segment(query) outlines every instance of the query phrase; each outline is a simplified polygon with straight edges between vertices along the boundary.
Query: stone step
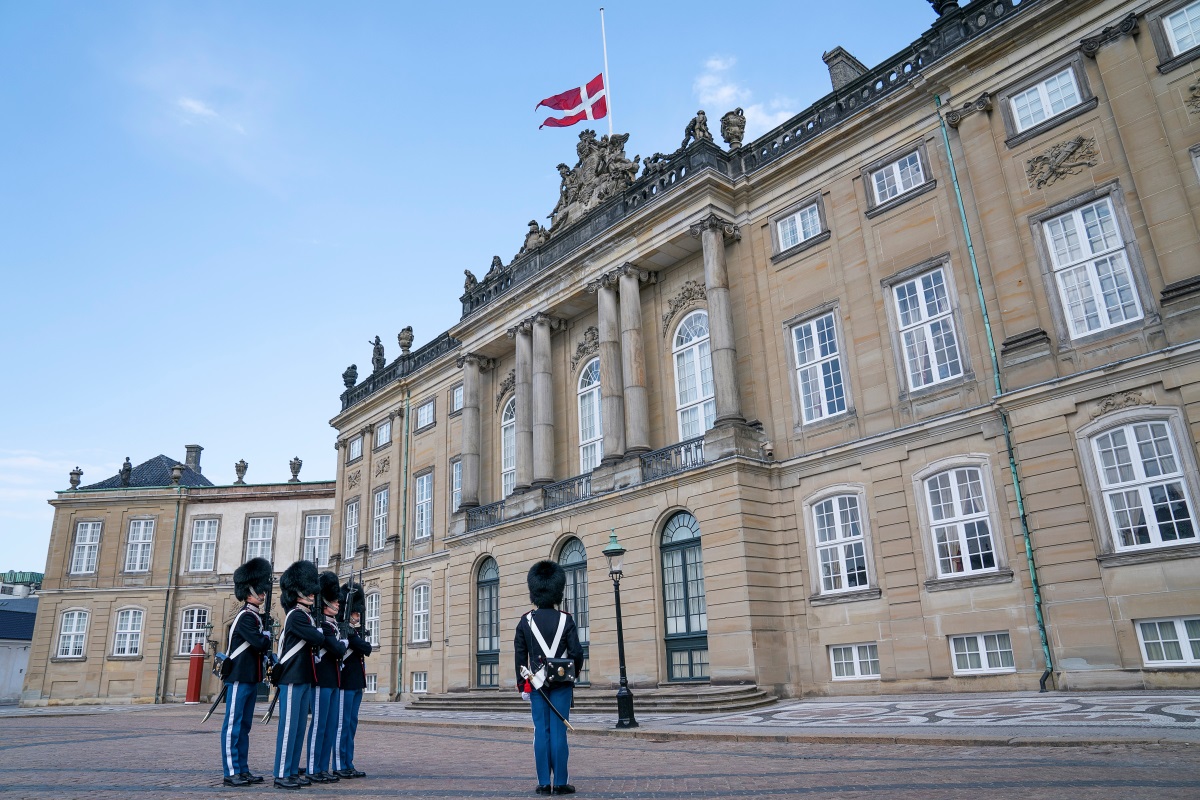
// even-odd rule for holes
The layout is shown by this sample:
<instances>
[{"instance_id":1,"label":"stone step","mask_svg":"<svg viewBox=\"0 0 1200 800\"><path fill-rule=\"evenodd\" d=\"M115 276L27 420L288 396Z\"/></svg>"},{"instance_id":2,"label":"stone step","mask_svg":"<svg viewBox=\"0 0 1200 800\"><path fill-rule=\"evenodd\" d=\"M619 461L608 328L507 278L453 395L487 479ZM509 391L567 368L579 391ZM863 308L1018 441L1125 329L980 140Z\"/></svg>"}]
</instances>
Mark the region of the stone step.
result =
<instances>
[{"instance_id":1,"label":"stone step","mask_svg":"<svg viewBox=\"0 0 1200 800\"><path fill-rule=\"evenodd\" d=\"M755 686L694 689L670 688L634 690L635 710L644 712L692 714L725 713L752 709L774 704L778 699ZM459 711L468 712L514 712L526 710L527 705L514 690L499 692L490 690L418 696L405 706L415 710ZM616 713L616 690L576 689L574 709L581 713Z\"/></svg>"}]
</instances>

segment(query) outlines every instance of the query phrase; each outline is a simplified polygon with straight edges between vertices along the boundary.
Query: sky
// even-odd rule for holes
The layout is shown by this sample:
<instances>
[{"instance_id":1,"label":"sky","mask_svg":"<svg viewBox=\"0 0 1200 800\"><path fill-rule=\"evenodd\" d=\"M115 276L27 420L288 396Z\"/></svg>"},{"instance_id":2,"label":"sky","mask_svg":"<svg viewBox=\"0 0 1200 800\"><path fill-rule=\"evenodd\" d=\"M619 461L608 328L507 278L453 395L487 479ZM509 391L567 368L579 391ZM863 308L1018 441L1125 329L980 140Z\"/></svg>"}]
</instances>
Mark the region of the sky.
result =
<instances>
[{"instance_id":1,"label":"sky","mask_svg":"<svg viewBox=\"0 0 1200 800\"><path fill-rule=\"evenodd\" d=\"M341 372L352 362L369 374L372 337L381 335L389 362L397 355L396 332L411 324L418 348L459 321L464 268L483 276L494 254L511 261L532 218L544 219L558 198L558 162L573 164L579 127L538 130L548 110L533 111L538 100L584 83L603 69L599 4L570 1L509 3L311 2L0 2L0 375L0 569L44 571L55 497L78 465L85 485L114 475L127 455L135 465L161 453L183 461L185 444L203 445L202 472L216 484L233 483L235 461L249 462L248 483L284 482L292 456L303 459L302 481L335 477L332 418L340 410ZM605 11L613 130L630 133L628 157L673 151L697 109L705 109L719 145L719 116L738 105L746 109L748 142L803 110L831 90L822 53L840 45L870 67L909 46L935 19L927 0L756 3L607 1Z\"/></svg>"}]
</instances>

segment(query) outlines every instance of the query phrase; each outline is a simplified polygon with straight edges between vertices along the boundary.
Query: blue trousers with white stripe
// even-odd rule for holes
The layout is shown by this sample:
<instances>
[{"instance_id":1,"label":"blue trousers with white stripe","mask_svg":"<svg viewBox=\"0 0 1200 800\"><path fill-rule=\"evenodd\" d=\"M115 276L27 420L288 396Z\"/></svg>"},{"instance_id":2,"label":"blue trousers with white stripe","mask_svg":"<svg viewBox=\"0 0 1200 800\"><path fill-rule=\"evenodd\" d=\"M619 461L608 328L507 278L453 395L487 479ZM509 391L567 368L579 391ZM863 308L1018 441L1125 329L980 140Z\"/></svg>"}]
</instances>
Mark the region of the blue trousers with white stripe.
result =
<instances>
[{"instance_id":1,"label":"blue trousers with white stripe","mask_svg":"<svg viewBox=\"0 0 1200 800\"><path fill-rule=\"evenodd\" d=\"M328 771L331 752L335 745L337 714L336 700L339 692L337 688L314 687L312 703L312 719L307 741L307 757L306 768L309 775Z\"/></svg>"},{"instance_id":2,"label":"blue trousers with white stripe","mask_svg":"<svg viewBox=\"0 0 1200 800\"><path fill-rule=\"evenodd\" d=\"M363 690L340 690L338 700L337 733L337 746L334 753L334 770L353 770L354 740L358 723L359 711L364 694Z\"/></svg>"},{"instance_id":3,"label":"blue trousers with white stripe","mask_svg":"<svg viewBox=\"0 0 1200 800\"><path fill-rule=\"evenodd\" d=\"M229 777L248 772L248 738L254 716L255 705L258 687L257 683L235 682L227 682L226 703L225 715L221 730L221 754L224 776Z\"/></svg>"},{"instance_id":4,"label":"blue trousers with white stripe","mask_svg":"<svg viewBox=\"0 0 1200 800\"><path fill-rule=\"evenodd\" d=\"M569 749L564 722L554 712L541 693L534 691L530 697L532 717L534 725L534 750L538 784L560 786L569 783L568 763ZM547 688L546 693L554 708L568 720L573 696L573 686Z\"/></svg>"},{"instance_id":5,"label":"blue trousers with white stripe","mask_svg":"<svg viewBox=\"0 0 1200 800\"><path fill-rule=\"evenodd\" d=\"M277 740L274 772L275 778L284 778L298 775L313 687L309 684L286 684L279 687Z\"/></svg>"}]
</instances>

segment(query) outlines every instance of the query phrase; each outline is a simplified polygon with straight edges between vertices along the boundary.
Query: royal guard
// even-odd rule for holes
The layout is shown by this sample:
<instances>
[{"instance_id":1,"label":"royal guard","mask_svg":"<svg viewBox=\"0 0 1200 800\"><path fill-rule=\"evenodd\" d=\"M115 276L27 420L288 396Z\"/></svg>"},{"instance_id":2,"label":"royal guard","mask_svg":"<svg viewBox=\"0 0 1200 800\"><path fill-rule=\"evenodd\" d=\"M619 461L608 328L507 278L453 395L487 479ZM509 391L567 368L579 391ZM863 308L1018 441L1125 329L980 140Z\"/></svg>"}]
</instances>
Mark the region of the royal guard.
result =
<instances>
[{"instance_id":1,"label":"royal guard","mask_svg":"<svg viewBox=\"0 0 1200 800\"><path fill-rule=\"evenodd\" d=\"M258 687L263 678L263 656L270 650L271 631L263 605L272 584L272 566L265 558L254 558L237 568L233 576L235 597L244 604L234 616L228 635L227 656L221 664L221 676L225 687L226 711L221 730L221 754L225 785L238 787L263 782L263 777L252 774L248 767L249 734L253 720Z\"/></svg>"},{"instance_id":2,"label":"royal guard","mask_svg":"<svg viewBox=\"0 0 1200 800\"><path fill-rule=\"evenodd\" d=\"M341 618L344 622L344 633L349 645L342 662L336 726L338 731L333 764L336 775L343 778L361 778L367 775L354 766L354 740L357 728L359 712L366 684L365 657L371 654L370 632L361 627L362 619L365 614L365 596L359 583L349 582L341 589Z\"/></svg>"},{"instance_id":3,"label":"royal guard","mask_svg":"<svg viewBox=\"0 0 1200 800\"><path fill-rule=\"evenodd\" d=\"M329 761L336 739L336 715L342 658L347 649L348 642L342 638L337 623L340 590L338 576L327 570L319 575L320 592L318 598L318 627L324 636L324 642L319 646L315 655L317 681L311 704L311 723L308 737L306 770L308 778L315 783L337 782L339 777L329 773Z\"/></svg>"},{"instance_id":4,"label":"royal guard","mask_svg":"<svg viewBox=\"0 0 1200 800\"><path fill-rule=\"evenodd\" d=\"M316 625L311 614L316 595L320 589L318 568L312 562L301 560L289 566L280 577L281 603L286 613L277 653L279 661L273 669L272 682L277 688L279 715L274 773L274 784L276 788L295 789L311 784L311 779L299 777L300 760L313 688L316 683L315 653L325 644L325 636Z\"/></svg>"}]
</instances>

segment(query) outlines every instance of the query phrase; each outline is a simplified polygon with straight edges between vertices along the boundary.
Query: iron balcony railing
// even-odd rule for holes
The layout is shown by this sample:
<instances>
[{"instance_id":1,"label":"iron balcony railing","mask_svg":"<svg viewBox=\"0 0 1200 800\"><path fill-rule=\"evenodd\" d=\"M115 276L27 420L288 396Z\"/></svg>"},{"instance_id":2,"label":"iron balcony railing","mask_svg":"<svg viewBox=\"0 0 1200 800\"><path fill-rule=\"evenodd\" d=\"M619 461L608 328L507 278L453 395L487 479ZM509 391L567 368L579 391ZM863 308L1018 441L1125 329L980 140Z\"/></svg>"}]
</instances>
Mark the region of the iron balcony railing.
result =
<instances>
[{"instance_id":1,"label":"iron balcony railing","mask_svg":"<svg viewBox=\"0 0 1200 800\"><path fill-rule=\"evenodd\" d=\"M557 508L585 500L591 496L591 477L588 473L557 482L543 487L544 509L550 509Z\"/></svg>"},{"instance_id":2,"label":"iron balcony railing","mask_svg":"<svg viewBox=\"0 0 1200 800\"><path fill-rule=\"evenodd\" d=\"M484 506L467 509L467 531L471 532L492 526L504 521L505 500L501 500Z\"/></svg>"},{"instance_id":3,"label":"iron balcony railing","mask_svg":"<svg viewBox=\"0 0 1200 800\"><path fill-rule=\"evenodd\" d=\"M704 464L703 445L703 436L701 436L641 455L642 481L648 481L685 471Z\"/></svg>"}]
</instances>

